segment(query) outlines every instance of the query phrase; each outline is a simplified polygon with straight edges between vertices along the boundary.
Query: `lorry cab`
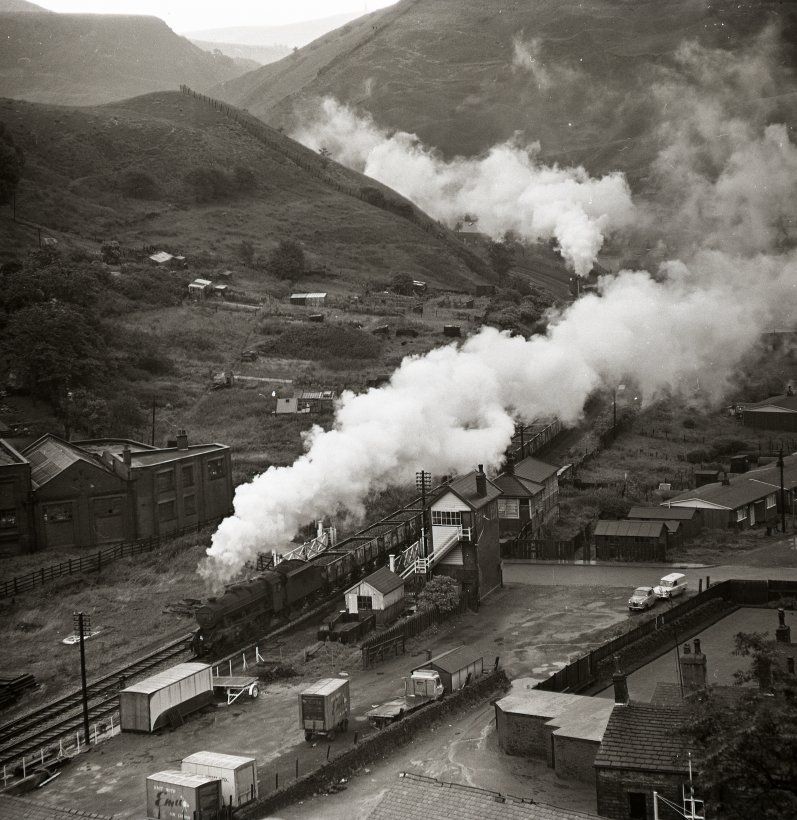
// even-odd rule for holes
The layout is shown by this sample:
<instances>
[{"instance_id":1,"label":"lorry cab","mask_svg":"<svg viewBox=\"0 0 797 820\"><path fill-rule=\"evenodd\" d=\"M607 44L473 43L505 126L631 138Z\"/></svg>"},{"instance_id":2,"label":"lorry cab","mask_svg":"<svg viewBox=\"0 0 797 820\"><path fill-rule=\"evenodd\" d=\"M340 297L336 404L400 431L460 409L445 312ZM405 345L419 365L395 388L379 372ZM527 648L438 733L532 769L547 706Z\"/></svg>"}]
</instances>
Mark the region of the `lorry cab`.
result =
<instances>
[{"instance_id":1,"label":"lorry cab","mask_svg":"<svg viewBox=\"0 0 797 820\"><path fill-rule=\"evenodd\" d=\"M681 594L687 589L687 583L685 575L680 573L670 573L662 578L654 589L655 594L659 598L667 599Z\"/></svg>"},{"instance_id":2,"label":"lorry cab","mask_svg":"<svg viewBox=\"0 0 797 820\"><path fill-rule=\"evenodd\" d=\"M434 670L426 669L414 670L409 679L405 679L405 690L406 696L411 697L428 698L437 699L443 696L445 690L438 672Z\"/></svg>"}]
</instances>

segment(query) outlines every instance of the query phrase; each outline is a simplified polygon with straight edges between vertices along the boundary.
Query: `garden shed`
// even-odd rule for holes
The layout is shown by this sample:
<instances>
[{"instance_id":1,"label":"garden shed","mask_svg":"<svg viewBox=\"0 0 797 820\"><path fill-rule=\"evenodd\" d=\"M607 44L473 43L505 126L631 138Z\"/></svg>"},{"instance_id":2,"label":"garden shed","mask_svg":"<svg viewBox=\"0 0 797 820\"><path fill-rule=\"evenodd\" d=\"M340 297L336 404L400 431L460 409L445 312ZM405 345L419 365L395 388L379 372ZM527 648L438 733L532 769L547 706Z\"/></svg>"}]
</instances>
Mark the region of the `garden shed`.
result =
<instances>
[{"instance_id":1,"label":"garden shed","mask_svg":"<svg viewBox=\"0 0 797 820\"><path fill-rule=\"evenodd\" d=\"M290 297L290 303L293 305L319 307L325 306L326 292L313 292L311 293L293 293Z\"/></svg>"},{"instance_id":2,"label":"garden shed","mask_svg":"<svg viewBox=\"0 0 797 820\"><path fill-rule=\"evenodd\" d=\"M347 611L352 614L376 615L377 624L383 625L396 619L402 614L405 606L404 581L401 577L386 567L383 567L360 581L346 591L345 598Z\"/></svg>"},{"instance_id":3,"label":"garden shed","mask_svg":"<svg viewBox=\"0 0 797 820\"><path fill-rule=\"evenodd\" d=\"M664 521L624 520L620 521L600 520L595 524L594 537L596 557L600 560L643 561L665 561L668 542L668 529Z\"/></svg>"}]
</instances>

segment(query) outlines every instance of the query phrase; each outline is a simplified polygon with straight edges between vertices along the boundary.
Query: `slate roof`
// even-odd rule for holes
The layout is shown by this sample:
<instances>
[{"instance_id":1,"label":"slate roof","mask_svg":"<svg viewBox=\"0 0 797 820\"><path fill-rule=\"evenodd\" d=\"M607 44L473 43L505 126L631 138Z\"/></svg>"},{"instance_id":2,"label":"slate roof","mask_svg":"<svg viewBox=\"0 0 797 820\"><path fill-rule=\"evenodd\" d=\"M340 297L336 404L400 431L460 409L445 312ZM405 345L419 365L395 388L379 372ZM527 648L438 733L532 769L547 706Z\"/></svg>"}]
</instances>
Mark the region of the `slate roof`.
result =
<instances>
[{"instance_id":1,"label":"slate roof","mask_svg":"<svg viewBox=\"0 0 797 820\"><path fill-rule=\"evenodd\" d=\"M490 480L486 478L486 494L483 496L478 495L476 489L476 477L477 473L474 469L472 472L454 479L445 489L450 490L475 509L478 509L486 505L501 495L500 489Z\"/></svg>"},{"instance_id":2,"label":"slate roof","mask_svg":"<svg viewBox=\"0 0 797 820\"><path fill-rule=\"evenodd\" d=\"M533 802L530 798L519 798L497 792L441 781L410 773L400 773L398 782L390 788L370 816L369 820L431 820L435 818L455 817L459 820L599 820L598 816Z\"/></svg>"},{"instance_id":3,"label":"slate roof","mask_svg":"<svg viewBox=\"0 0 797 820\"><path fill-rule=\"evenodd\" d=\"M621 520L617 521L607 520L600 520L595 523L594 536L653 538L660 537L662 530L667 525L662 521Z\"/></svg>"},{"instance_id":4,"label":"slate roof","mask_svg":"<svg viewBox=\"0 0 797 820\"><path fill-rule=\"evenodd\" d=\"M403 586L405 582L400 576L393 572L387 567L383 567L360 581L347 591L350 592L357 588L361 584L366 583L384 595L386 595L398 588Z\"/></svg>"},{"instance_id":5,"label":"slate roof","mask_svg":"<svg viewBox=\"0 0 797 820\"><path fill-rule=\"evenodd\" d=\"M765 411L770 408L776 408L791 412L797 412L797 395L787 396L789 395L780 395L771 397L763 401L753 404L747 405L743 408L744 412L754 412Z\"/></svg>"},{"instance_id":6,"label":"slate roof","mask_svg":"<svg viewBox=\"0 0 797 820\"><path fill-rule=\"evenodd\" d=\"M559 468L545 463L539 460L529 456L514 465L514 474L519 478L542 484L549 478L558 472Z\"/></svg>"},{"instance_id":7,"label":"slate roof","mask_svg":"<svg viewBox=\"0 0 797 820\"><path fill-rule=\"evenodd\" d=\"M34 489L37 489L77 462L84 462L94 468L113 475L112 471L91 454L74 445L62 440L55 436L46 434L23 451L23 455L29 462L31 466L31 479Z\"/></svg>"},{"instance_id":8,"label":"slate roof","mask_svg":"<svg viewBox=\"0 0 797 820\"><path fill-rule=\"evenodd\" d=\"M680 733L679 728L687 718L687 712L680 707L632 702L624 706L616 705L609 719L595 762L596 769L640 770L649 772L688 773L688 739Z\"/></svg>"},{"instance_id":9,"label":"slate roof","mask_svg":"<svg viewBox=\"0 0 797 820\"><path fill-rule=\"evenodd\" d=\"M543 490L543 485L530 481L521 479L517 476L512 474L504 473L493 479L492 483L499 488L504 496L513 497L521 497L525 498L535 496Z\"/></svg>"},{"instance_id":10,"label":"slate roof","mask_svg":"<svg viewBox=\"0 0 797 820\"><path fill-rule=\"evenodd\" d=\"M112 820L112 816L69 808L64 808L38 802L33 802L16 796L0 794L0 820Z\"/></svg>"},{"instance_id":11,"label":"slate roof","mask_svg":"<svg viewBox=\"0 0 797 820\"><path fill-rule=\"evenodd\" d=\"M428 668L432 665L445 672L452 674L481 659L483 660L483 655L476 650L467 646L463 646L440 654L421 664L413 668L412 670Z\"/></svg>"},{"instance_id":12,"label":"slate roof","mask_svg":"<svg viewBox=\"0 0 797 820\"><path fill-rule=\"evenodd\" d=\"M673 507L663 506L633 506L626 516L629 519L656 520L692 520L696 514L695 508Z\"/></svg>"}]
</instances>

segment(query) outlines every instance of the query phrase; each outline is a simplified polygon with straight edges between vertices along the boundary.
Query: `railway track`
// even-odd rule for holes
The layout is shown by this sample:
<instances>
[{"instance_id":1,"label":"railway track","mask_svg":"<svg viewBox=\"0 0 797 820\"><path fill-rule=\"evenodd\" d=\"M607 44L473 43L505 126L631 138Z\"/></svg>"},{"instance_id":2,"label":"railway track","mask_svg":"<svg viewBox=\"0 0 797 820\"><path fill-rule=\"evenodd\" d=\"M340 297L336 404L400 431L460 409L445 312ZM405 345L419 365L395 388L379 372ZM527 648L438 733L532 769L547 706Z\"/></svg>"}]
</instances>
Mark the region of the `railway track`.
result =
<instances>
[{"instance_id":1,"label":"railway track","mask_svg":"<svg viewBox=\"0 0 797 820\"><path fill-rule=\"evenodd\" d=\"M6 767L25 757L36 754L83 729L82 692L78 690L14 720L0 726L0 766ZM190 653L190 633L169 643L130 664L87 685L89 725L108 719L118 711L118 693L123 683L128 684L157 668L163 664Z\"/></svg>"}]
</instances>

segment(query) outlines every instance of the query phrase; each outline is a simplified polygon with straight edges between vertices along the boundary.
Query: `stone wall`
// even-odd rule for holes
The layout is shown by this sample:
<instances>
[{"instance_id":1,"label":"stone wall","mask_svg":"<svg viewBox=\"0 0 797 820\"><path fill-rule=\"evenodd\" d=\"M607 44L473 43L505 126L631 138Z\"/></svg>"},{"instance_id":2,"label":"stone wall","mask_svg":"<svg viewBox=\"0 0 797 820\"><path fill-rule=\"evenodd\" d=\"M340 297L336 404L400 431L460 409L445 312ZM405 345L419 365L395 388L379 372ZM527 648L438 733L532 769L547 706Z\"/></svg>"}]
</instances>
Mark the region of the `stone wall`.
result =
<instances>
[{"instance_id":1,"label":"stone wall","mask_svg":"<svg viewBox=\"0 0 797 820\"><path fill-rule=\"evenodd\" d=\"M595 781L594 761L600 745L600 741L595 741L559 736L554 736L554 745L555 767L557 776L566 779L574 779L593 785Z\"/></svg>"},{"instance_id":2,"label":"stone wall","mask_svg":"<svg viewBox=\"0 0 797 820\"><path fill-rule=\"evenodd\" d=\"M286 787L256 800L237 811L235 820L254 820L323 790L359 769L389 756L396 748L412 741L416 735L434 723L458 712L464 711L507 690L510 684L505 672L499 670L483 676L469 686L406 717L402 720L368 736L351 749L328 763L305 775Z\"/></svg>"},{"instance_id":3,"label":"stone wall","mask_svg":"<svg viewBox=\"0 0 797 820\"><path fill-rule=\"evenodd\" d=\"M688 778L688 774L674 774L652 773L630 770L612 770L598 769L597 774L597 811L600 816L616 820L636 820L637 816L631 816L629 793L645 794L647 818L654 818L652 792L655 790L668 800L678 805L682 805L682 785ZM659 803L659 815L662 819L678 817L673 811Z\"/></svg>"}]
</instances>

